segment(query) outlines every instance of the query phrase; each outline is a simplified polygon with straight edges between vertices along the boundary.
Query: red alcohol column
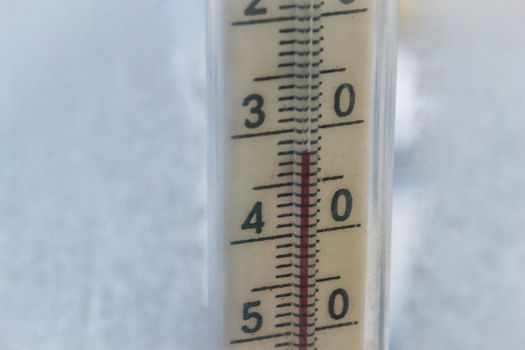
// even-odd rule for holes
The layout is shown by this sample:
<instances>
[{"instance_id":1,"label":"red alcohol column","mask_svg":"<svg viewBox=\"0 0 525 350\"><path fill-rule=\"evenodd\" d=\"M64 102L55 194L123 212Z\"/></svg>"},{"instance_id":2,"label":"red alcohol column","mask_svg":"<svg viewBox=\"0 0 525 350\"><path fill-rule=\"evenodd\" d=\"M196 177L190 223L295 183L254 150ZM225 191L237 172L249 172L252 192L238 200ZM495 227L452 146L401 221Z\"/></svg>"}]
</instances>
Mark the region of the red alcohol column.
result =
<instances>
[{"instance_id":1,"label":"red alcohol column","mask_svg":"<svg viewBox=\"0 0 525 350\"><path fill-rule=\"evenodd\" d=\"M297 338L296 344L298 348L302 350L315 349L316 286L315 284L316 266L316 214L317 208L316 204L317 198L316 175L317 162L312 160L317 160L317 152L303 152L300 157L300 172L297 177L300 181L299 187L300 191L298 198L300 201L295 203L297 208L298 224L296 251L297 284L295 285L297 290L296 299L296 311L295 334Z\"/></svg>"}]
</instances>

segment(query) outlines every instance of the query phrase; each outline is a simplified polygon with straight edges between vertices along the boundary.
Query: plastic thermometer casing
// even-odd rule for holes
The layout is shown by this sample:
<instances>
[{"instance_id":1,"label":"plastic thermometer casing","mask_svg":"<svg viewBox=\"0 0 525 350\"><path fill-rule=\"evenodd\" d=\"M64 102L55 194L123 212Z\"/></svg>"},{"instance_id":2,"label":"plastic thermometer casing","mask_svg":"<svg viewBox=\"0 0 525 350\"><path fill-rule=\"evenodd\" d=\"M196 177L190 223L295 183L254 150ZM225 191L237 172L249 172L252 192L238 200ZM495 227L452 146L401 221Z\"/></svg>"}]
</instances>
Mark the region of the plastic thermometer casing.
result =
<instances>
[{"instance_id":1,"label":"plastic thermometer casing","mask_svg":"<svg viewBox=\"0 0 525 350\"><path fill-rule=\"evenodd\" d=\"M209 292L210 348L247 350L288 349L349 350L386 349L386 320L389 232L391 191L395 32L396 1L375 0L223 0L211 2L209 10L210 85L209 238Z\"/></svg>"}]
</instances>

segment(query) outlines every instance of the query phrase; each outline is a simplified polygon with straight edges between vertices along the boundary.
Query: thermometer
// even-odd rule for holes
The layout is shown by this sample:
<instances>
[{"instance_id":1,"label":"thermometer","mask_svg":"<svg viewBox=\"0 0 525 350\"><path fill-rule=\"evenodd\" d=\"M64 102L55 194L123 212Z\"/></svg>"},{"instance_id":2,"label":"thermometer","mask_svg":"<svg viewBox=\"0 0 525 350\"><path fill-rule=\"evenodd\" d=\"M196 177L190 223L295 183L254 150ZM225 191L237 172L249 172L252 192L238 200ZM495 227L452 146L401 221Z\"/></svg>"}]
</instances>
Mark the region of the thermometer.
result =
<instances>
[{"instance_id":1,"label":"thermometer","mask_svg":"<svg viewBox=\"0 0 525 350\"><path fill-rule=\"evenodd\" d=\"M392 146L394 21L395 1L381 0L223 0L210 3L211 84L210 185L212 218L210 222L210 346L215 349L259 350L278 349L339 350L386 349L385 323Z\"/></svg>"}]
</instances>

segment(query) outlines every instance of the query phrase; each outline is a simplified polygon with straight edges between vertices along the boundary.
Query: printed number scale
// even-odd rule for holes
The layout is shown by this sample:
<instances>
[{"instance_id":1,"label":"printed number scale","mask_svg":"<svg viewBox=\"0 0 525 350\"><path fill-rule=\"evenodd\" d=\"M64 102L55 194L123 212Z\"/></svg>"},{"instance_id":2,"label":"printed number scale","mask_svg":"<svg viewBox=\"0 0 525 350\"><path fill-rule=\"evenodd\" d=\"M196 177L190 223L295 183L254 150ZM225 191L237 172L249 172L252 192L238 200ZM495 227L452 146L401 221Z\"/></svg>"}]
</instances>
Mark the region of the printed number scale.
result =
<instances>
[{"instance_id":1,"label":"printed number scale","mask_svg":"<svg viewBox=\"0 0 525 350\"><path fill-rule=\"evenodd\" d=\"M224 205L226 245L226 300L225 311L227 348L242 350L294 349L325 350L364 349L363 315L365 302L367 213L370 171L370 122L373 105L373 40L374 0L225 0L225 69L228 110Z\"/></svg>"}]
</instances>

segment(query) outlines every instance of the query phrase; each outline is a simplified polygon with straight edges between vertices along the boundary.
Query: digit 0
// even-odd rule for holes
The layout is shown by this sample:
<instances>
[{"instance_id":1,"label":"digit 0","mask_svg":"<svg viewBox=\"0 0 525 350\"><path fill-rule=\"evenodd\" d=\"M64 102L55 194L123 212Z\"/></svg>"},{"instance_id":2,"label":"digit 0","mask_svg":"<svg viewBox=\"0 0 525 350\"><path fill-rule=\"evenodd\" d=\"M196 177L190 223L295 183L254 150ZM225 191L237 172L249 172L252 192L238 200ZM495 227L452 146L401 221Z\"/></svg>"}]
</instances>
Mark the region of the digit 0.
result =
<instances>
[{"instance_id":1,"label":"digit 0","mask_svg":"<svg viewBox=\"0 0 525 350\"><path fill-rule=\"evenodd\" d=\"M329 298L328 307L329 314L331 318L335 320L339 320L343 318L347 315L349 308L349 297L347 292L343 289L335 289L331 294ZM341 298L341 303L340 307L336 307L336 301Z\"/></svg>"},{"instance_id":2,"label":"digit 0","mask_svg":"<svg viewBox=\"0 0 525 350\"><path fill-rule=\"evenodd\" d=\"M353 111L355 106L356 98L354 87L350 84L345 83L345 84L340 85L337 89L335 93L334 100L334 109L336 113L339 117L345 117L350 115ZM345 91L348 95L348 102L342 103L342 97Z\"/></svg>"},{"instance_id":3,"label":"digit 0","mask_svg":"<svg viewBox=\"0 0 525 350\"><path fill-rule=\"evenodd\" d=\"M352 211L353 201L351 193L348 189L339 189L334 195L331 202L331 214L335 221L343 221L347 220L350 216ZM343 203L343 211L340 210L340 204Z\"/></svg>"}]
</instances>

